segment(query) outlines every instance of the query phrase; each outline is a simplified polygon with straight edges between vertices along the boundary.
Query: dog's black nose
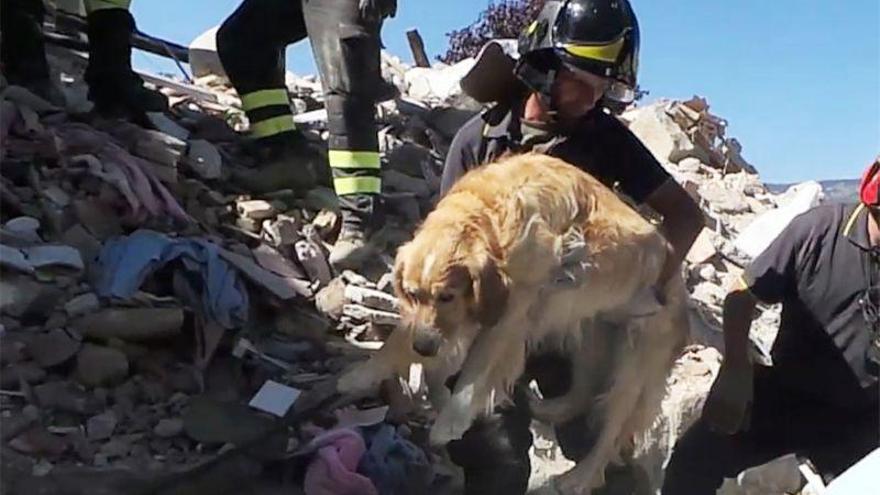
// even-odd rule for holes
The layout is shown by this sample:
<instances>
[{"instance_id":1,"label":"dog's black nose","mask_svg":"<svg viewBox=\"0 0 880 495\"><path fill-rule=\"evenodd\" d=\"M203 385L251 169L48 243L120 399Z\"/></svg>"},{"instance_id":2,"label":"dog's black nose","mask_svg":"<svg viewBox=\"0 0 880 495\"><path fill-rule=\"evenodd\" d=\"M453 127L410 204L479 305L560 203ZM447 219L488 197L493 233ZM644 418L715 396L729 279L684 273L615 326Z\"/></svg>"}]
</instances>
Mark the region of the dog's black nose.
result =
<instances>
[{"instance_id":1,"label":"dog's black nose","mask_svg":"<svg viewBox=\"0 0 880 495\"><path fill-rule=\"evenodd\" d=\"M420 355L424 357L435 357L440 349L441 339L439 335L433 332L425 331L417 331L414 336L413 345L413 349Z\"/></svg>"}]
</instances>

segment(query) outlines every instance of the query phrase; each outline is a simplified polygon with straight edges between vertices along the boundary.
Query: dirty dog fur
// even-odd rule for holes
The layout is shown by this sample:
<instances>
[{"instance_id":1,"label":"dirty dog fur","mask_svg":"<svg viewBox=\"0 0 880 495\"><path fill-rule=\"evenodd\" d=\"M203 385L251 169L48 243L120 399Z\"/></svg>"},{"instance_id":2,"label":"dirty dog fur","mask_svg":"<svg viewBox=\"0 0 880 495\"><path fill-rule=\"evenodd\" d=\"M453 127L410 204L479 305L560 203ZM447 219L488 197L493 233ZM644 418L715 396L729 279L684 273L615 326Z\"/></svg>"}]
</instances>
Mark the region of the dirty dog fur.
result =
<instances>
[{"instance_id":1,"label":"dirty dog fur","mask_svg":"<svg viewBox=\"0 0 880 495\"><path fill-rule=\"evenodd\" d=\"M562 493L585 493L604 484L604 470L652 424L666 389L666 379L685 342L688 331L684 283L678 275L659 290L663 306L653 292L670 247L658 230L593 177L559 159L532 153L508 157L470 172L453 187L421 225L413 240L399 248L394 267L395 292L400 299L402 324L372 358L341 378L337 387L344 393L363 392L396 373L406 377L411 363L423 364L431 401L440 411L430 434L433 444L444 444L461 437L475 418L505 401L517 378L522 374L527 354L533 346L556 342L574 359L573 389L563 397L533 402L535 417L556 424L589 410L593 427L600 432L590 453L554 482ZM627 344L611 360L611 384L597 401L589 377L592 336L600 328L627 333ZM447 377L460 371L452 395L443 385ZM568 247L572 238L582 240L580 254ZM566 283L559 283L561 274L576 272Z\"/></svg>"}]
</instances>

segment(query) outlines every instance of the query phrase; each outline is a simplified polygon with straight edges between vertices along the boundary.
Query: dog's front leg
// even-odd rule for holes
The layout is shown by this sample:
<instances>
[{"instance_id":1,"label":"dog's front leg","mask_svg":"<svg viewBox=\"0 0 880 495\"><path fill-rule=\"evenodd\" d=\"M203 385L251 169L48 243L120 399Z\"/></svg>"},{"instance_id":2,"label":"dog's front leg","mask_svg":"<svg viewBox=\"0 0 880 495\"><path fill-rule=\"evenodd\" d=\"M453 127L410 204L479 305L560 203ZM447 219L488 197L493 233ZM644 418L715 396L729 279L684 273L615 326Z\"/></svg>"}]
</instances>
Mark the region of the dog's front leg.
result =
<instances>
[{"instance_id":1,"label":"dog's front leg","mask_svg":"<svg viewBox=\"0 0 880 495\"><path fill-rule=\"evenodd\" d=\"M446 405L440 412L430 434L430 442L435 445L443 445L453 440L459 439L470 427L477 415L490 413L495 404L496 393L506 394L507 390L500 389L513 384L523 371L525 356L525 338L521 323L512 325L502 320L498 325L481 333L472 344L462 367L453 392Z\"/></svg>"},{"instance_id":2,"label":"dog's front leg","mask_svg":"<svg viewBox=\"0 0 880 495\"><path fill-rule=\"evenodd\" d=\"M355 365L341 376L337 384L337 391L344 394L356 396L374 392L385 379L390 378L396 373L400 373L416 360L415 355L411 350L411 341L410 334L402 328L395 328L382 348L370 357L367 361Z\"/></svg>"}]
</instances>

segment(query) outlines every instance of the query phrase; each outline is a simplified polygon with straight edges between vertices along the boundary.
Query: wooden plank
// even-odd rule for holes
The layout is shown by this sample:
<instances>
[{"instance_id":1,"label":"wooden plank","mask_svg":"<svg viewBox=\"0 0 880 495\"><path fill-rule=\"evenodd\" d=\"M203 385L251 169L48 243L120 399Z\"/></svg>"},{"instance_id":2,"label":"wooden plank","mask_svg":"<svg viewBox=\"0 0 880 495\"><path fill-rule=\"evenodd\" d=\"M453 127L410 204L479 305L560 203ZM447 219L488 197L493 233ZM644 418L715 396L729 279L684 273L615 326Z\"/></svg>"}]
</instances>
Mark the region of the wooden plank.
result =
<instances>
[{"instance_id":1,"label":"wooden plank","mask_svg":"<svg viewBox=\"0 0 880 495\"><path fill-rule=\"evenodd\" d=\"M425 51L423 40L417 29L410 29L406 34L413 56L415 63L417 67L430 67L430 63Z\"/></svg>"}]
</instances>

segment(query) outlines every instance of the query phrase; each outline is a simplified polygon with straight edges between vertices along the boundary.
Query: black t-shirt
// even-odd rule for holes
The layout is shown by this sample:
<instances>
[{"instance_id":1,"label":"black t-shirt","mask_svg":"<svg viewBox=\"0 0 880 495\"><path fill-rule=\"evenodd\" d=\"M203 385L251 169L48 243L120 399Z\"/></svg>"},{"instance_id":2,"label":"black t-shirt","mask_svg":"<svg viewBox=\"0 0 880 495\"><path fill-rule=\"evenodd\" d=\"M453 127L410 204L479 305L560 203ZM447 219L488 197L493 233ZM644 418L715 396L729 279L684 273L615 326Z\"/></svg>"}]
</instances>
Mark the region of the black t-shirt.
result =
<instances>
[{"instance_id":1,"label":"black t-shirt","mask_svg":"<svg viewBox=\"0 0 880 495\"><path fill-rule=\"evenodd\" d=\"M589 173L608 187L617 189L628 196L636 203L641 203L667 180L671 177L644 145L623 123L603 109L597 107L569 132L557 138L547 151L549 155L559 158ZM497 106L469 120L456 134L446 159L441 186L441 194L445 195L455 182L469 170L494 160L507 151L527 151L522 145L522 126L517 112L508 107Z\"/></svg>"},{"instance_id":2,"label":"black t-shirt","mask_svg":"<svg viewBox=\"0 0 880 495\"><path fill-rule=\"evenodd\" d=\"M840 406L858 408L878 401L876 367L865 357L874 330L864 316L863 308L868 288L880 281L880 268L877 261L871 258L867 229L868 211L864 206L842 205L824 205L811 210L795 218L777 238L746 270L743 278L752 293L764 303L783 303L781 327L771 353L774 364L786 385L817 398Z\"/></svg>"}]
</instances>

